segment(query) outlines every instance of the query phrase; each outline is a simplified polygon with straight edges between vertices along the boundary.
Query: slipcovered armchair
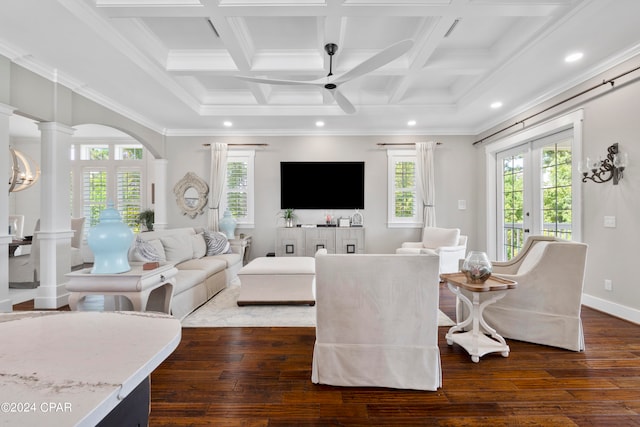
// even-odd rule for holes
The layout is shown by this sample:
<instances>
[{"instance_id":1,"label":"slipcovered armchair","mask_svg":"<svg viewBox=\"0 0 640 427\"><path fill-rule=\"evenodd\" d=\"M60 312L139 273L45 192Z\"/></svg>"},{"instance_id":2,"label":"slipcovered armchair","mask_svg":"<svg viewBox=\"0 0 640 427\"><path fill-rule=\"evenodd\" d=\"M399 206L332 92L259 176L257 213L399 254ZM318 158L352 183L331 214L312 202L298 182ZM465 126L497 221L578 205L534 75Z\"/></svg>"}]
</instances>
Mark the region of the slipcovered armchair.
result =
<instances>
[{"instance_id":1,"label":"slipcovered armchair","mask_svg":"<svg viewBox=\"0 0 640 427\"><path fill-rule=\"evenodd\" d=\"M40 242L37 235L40 228L40 220L37 220L34 230L30 254L8 257L9 271L9 288L34 288L38 286L39 282L40 254Z\"/></svg>"},{"instance_id":2,"label":"slipcovered armchair","mask_svg":"<svg viewBox=\"0 0 640 427\"><path fill-rule=\"evenodd\" d=\"M81 267L84 263L82 251L82 244L84 229L85 217L80 217L78 218L71 218L71 228L74 232L74 235L71 240L71 269Z\"/></svg>"},{"instance_id":3,"label":"slipcovered armchair","mask_svg":"<svg viewBox=\"0 0 640 427\"><path fill-rule=\"evenodd\" d=\"M401 248L396 249L396 254L413 254L424 253L440 256L440 274L447 273L451 273L459 271L459 260L465 258L466 254L467 236L460 234L460 229L456 228L451 228L425 227L423 231L422 242L408 242L402 243Z\"/></svg>"},{"instance_id":4,"label":"slipcovered armchair","mask_svg":"<svg viewBox=\"0 0 640 427\"><path fill-rule=\"evenodd\" d=\"M581 302L587 251L587 244L572 242L548 236L529 236L519 253L507 262L493 262L493 274L518 282L517 288L507 291L505 297L485 308L483 314L487 323L496 329L499 334L506 338L578 351L584 350L584 339L581 318ZM465 305L457 302L457 318L460 322L469 315ZM467 297L469 292L463 291Z\"/></svg>"},{"instance_id":5,"label":"slipcovered armchair","mask_svg":"<svg viewBox=\"0 0 640 427\"><path fill-rule=\"evenodd\" d=\"M386 387L404 389L435 390L441 386L441 368L438 341L438 309L439 293L438 258L430 255L327 254L322 248L316 256L316 337L312 366L312 382L340 386Z\"/></svg>"}]
</instances>

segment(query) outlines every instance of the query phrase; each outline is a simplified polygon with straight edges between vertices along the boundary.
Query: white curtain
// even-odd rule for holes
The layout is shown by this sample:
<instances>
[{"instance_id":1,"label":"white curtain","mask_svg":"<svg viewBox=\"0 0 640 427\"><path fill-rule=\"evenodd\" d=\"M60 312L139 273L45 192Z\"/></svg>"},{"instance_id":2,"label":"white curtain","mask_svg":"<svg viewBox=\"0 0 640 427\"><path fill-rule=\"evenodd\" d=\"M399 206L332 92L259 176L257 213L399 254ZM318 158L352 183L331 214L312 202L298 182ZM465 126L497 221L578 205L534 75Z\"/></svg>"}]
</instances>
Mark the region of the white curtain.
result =
<instances>
[{"instance_id":1,"label":"white curtain","mask_svg":"<svg viewBox=\"0 0 640 427\"><path fill-rule=\"evenodd\" d=\"M423 215L425 227L432 227L436 226L435 202L434 156L434 150L436 143L432 141L420 142L416 143L416 152L417 156L416 167L416 174L419 184L419 189L423 203Z\"/></svg>"},{"instance_id":2,"label":"white curtain","mask_svg":"<svg viewBox=\"0 0 640 427\"><path fill-rule=\"evenodd\" d=\"M219 231L219 222L220 214L219 209L221 198L224 188L226 179L227 159L227 153L228 149L227 144L221 143L213 143L210 145L211 155L211 164L209 186L210 192L209 197L208 228L213 231Z\"/></svg>"}]
</instances>

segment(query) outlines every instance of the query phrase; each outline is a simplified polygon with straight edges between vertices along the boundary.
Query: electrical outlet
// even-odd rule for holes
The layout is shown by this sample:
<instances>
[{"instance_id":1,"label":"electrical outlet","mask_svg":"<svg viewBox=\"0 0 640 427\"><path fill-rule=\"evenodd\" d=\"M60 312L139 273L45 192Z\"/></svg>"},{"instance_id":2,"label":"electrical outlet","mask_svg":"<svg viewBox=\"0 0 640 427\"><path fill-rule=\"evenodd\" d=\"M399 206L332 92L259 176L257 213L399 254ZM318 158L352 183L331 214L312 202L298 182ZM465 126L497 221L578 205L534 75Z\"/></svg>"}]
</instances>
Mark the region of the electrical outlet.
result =
<instances>
[{"instance_id":1,"label":"electrical outlet","mask_svg":"<svg viewBox=\"0 0 640 427\"><path fill-rule=\"evenodd\" d=\"M615 228L616 226L616 217L614 216L605 216L604 219L604 227L609 228Z\"/></svg>"},{"instance_id":2,"label":"electrical outlet","mask_svg":"<svg viewBox=\"0 0 640 427\"><path fill-rule=\"evenodd\" d=\"M604 282L604 289L607 291L612 291L612 281L608 279L605 279Z\"/></svg>"}]
</instances>

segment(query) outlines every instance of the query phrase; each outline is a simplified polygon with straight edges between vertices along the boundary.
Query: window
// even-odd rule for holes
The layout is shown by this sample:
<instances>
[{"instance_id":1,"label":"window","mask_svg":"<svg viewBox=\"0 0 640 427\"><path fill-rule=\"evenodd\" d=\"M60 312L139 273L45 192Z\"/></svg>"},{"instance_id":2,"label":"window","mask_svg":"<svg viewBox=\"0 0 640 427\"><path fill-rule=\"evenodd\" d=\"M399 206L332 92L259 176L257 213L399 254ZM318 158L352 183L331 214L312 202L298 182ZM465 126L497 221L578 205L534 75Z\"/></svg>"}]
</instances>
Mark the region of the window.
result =
<instances>
[{"instance_id":1,"label":"window","mask_svg":"<svg viewBox=\"0 0 640 427\"><path fill-rule=\"evenodd\" d=\"M221 213L228 209L236 220L238 224L245 228L252 228L254 225L254 199L253 195L254 189L254 162L255 152L252 150L244 151L229 151L227 154L227 172L225 189L221 201Z\"/></svg>"},{"instance_id":2,"label":"window","mask_svg":"<svg viewBox=\"0 0 640 427\"><path fill-rule=\"evenodd\" d=\"M421 204L417 190L416 163L416 155L415 150L388 150L388 227L422 227L419 207Z\"/></svg>"},{"instance_id":3,"label":"window","mask_svg":"<svg viewBox=\"0 0 640 427\"><path fill-rule=\"evenodd\" d=\"M142 145L137 143L85 143L73 145L71 152L72 212L77 216L86 216L85 234L92 227L99 223L100 212L106 208L108 202L112 201L122 217L123 222L132 228L134 232L139 232L139 225L137 221L138 214L144 209L144 198L145 168L144 155L145 151Z\"/></svg>"}]
</instances>

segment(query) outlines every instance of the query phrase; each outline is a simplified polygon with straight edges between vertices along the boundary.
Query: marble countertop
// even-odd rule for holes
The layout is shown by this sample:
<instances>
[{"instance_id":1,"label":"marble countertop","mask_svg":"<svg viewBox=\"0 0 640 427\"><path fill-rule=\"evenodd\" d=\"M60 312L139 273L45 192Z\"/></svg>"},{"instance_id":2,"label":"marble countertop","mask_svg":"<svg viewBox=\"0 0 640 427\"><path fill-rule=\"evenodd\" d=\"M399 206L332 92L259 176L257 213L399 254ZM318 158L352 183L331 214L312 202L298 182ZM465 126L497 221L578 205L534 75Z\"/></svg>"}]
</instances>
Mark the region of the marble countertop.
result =
<instances>
[{"instance_id":1,"label":"marble countertop","mask_svg":"<svg viewBox=\"0 0 640 427\"><path fill-rule=\"evenodd\" d=\"M131 312L57 312L17 312L0 314L0 426L28 426L61 425L93 426L103 418L175 350L181 340L181 325L177 319L164 314Z\"/></svg>"}]
</instances>

